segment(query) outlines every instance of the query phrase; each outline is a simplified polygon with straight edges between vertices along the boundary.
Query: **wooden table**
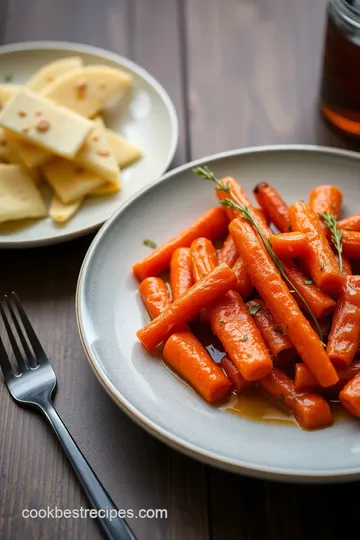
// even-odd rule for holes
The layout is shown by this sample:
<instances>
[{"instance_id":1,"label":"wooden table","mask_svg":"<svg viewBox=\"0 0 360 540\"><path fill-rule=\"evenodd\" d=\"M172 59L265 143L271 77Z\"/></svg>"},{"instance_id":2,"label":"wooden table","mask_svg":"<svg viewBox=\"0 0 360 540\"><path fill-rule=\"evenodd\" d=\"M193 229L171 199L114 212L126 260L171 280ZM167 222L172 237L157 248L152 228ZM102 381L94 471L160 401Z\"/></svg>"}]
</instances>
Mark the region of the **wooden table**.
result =
<instances>
[{"instance_id":1,"label":"wooden table","mask_svg":"<svg viewBox=\"0 0 360 540\"><path fill-rule=\"evenodd\" d=\"M317 96L326 0L118 0L1 0L0 5L0 38L2 43L45 39L77 41L100 46L127 56L146 68L166 87L175 103L180 121L180 142L173 166L219 151L253 145L287 143L310 143L344 146L344 142L329 130L318 115ZM357 485L323 486L298 486L254 480L212 469L171 450L144 432L120 411L97 382L82 350L75 321L74 296L79 268L92 238L88 237L59 246L23 251L1 252L0 294L16 289L23 300L41 340L53 361L58 376L59 388L55 403L60 414L82 450L119 507L127 509L167 508L168 519L132 519L131 525L140 540L169 539L239 539L243 540L324 538L331 540L348 537L360 525ZM94 520L60 519L23 519L22 508L80 508L86 501L57 441L41 417L14 404L4 386L0 385L0 538L5 539L101 539L101 534ZM346 516L338 510L341 499L346 500Z\"/></svg>"}]
</instances>

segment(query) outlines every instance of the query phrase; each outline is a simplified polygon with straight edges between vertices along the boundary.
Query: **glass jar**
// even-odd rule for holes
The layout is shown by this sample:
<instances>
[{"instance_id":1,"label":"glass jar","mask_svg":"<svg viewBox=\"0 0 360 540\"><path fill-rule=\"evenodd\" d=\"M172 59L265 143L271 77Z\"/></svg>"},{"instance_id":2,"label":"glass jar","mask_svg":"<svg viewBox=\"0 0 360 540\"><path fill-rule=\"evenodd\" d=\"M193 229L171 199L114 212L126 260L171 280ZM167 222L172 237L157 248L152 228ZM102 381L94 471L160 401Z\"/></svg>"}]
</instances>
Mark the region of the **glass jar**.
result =
<instances>
[{"instance_id":1,"label":"glass jar","mask_svg":"<svg viewBox=\"0 0 360 540\"><path fill-rule=\"evenodd\" d=\"M328 6L326 35L325 40L321 94L321 109L327 120L347 135L360 138L360 0L331 0Z\"/></svg>"}]
</instances>

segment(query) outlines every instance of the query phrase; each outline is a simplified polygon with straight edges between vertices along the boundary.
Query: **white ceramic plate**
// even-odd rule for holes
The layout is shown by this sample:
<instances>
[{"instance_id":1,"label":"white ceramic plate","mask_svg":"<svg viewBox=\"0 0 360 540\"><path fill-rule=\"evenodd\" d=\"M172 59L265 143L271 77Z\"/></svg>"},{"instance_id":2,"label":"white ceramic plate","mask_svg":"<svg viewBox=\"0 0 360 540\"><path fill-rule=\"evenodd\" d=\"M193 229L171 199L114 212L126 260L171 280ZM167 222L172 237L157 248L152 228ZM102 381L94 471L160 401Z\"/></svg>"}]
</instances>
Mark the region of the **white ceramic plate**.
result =
<instances>
[{"instance_id":1,"label":"white ceramic plate","mask_svg":"<svg viewBox=\"0 0 360 540\"><path fill-rule=\"evenodd\" d=\"M137 191L157 180L170 164L176 149L178 138L178 122L174 106L164 88L146 71L134 63L112 52L81 44L44 41L14 44L0 47L0 84L11 74L13 84L22 84L43 65L61 57L80 55L86 64L103 64L122 69L133 75L133 87L127 98L129 102L108 108L104 116L108 127L124 135L127 139L140 147L143 152L143 158L133 165L125 169L122 174L123 190L112 197L89 198L75 217L66 224L62 225L54 224L50 218L39 220L26 220L0 225L0 248L19 248L58 243L87 233L101 225L125 202Z\"/></svg>"},{"instance_id":2,"label":"white ceramic plate","mask_svg":"<svg viewBox=\"0 0 360 540\"><path fill-rule=\"evenodd\" d=\"M286 480L309 481L330 481L360 478L360 423L355 420L343 421L330 428L313 432L303 431L295 426L254 422L208 405L188 387L180 382L158 359L145 352L134 333L149 320L138 294L138 283L131 273L131 265L149 253L149 248L142 244L145 237L161 243L188 225L201 213L216 203L213 185L195 176L191 171L194 166L208 163L218 176L234 175L250 195L256 183L265 180L277 187L288 203L305 198L313 186L324 183L337 184L343 191L347 215L359 211L360 156L354 153L317 147L293 146L249 149L212 156L186 165L166 174L160 182L147 188L126 204L100 231L89 249L80 274L77 292L77 313L79 329L85 352L98 378L118 405L143 427L171 446L205 462L237 472Z\"/></svg>"}]
</instances>

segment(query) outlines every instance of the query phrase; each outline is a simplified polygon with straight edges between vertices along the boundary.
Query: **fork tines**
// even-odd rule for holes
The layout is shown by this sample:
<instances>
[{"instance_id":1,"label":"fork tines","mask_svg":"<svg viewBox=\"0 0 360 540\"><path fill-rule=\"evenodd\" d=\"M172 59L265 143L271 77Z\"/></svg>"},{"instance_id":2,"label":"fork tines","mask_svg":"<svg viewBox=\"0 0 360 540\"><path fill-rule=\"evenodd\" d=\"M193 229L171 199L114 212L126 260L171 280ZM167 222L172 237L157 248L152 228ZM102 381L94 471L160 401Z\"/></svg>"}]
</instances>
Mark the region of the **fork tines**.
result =
<instances>
[{"instance_id":1,"label":"fork tines","mask_svg":"<svg viewBox=\"0 0 360 540\"><path fill-rule=\"evenodd\" d=\"M23 308L15 292L13 292L9 298L6 294L0 304L0 311L8 337L21 374L30 367L36 367L38 362L47 357ZM3 343L0 337L0 366L6 379L12 371L11 365ZM19 339L22 347L22 352L19 346Z\"/></svg>"}]
</instances>

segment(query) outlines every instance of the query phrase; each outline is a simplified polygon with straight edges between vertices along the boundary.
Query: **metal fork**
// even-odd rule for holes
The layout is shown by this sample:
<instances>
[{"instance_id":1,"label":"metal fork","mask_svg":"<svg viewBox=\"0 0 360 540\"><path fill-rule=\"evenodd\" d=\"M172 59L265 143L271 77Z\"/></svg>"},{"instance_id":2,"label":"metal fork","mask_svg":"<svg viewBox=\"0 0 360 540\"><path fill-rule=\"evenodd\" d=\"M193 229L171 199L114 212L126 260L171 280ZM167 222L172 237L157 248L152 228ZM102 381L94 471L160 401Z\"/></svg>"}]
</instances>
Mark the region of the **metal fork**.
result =
<instances>
[{"instance_id":1,"label":"metal fork","mask_svg":"<svg viewBox=\"0 0 360 540\"><path fill-rule=\"evenodd\" d=\"M97 518L106 537L113 540L137 540L125 520L119 517L118 510L114 503L84 457L54 408L52 404L52 395L56 386L56 375L16 294L12 292L11 297L4 296L4 300L0 304L0 311L19 369L19 374L14 373L3 343L0 337L0 365L8 389L14 400L20 404L34 406L40 409L49 422L60 441L68 457L92 507L97 510L103 510ZM11 318L25 355L21 351L4 307L8 308ZM113 519L114 509L117 515ZM21 322L25 331L21 327Z\"/></svg>"}]
</instances>

